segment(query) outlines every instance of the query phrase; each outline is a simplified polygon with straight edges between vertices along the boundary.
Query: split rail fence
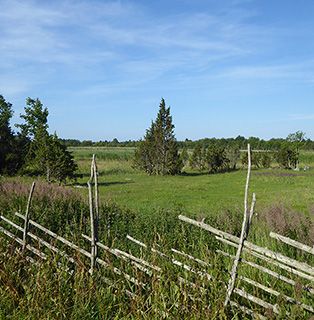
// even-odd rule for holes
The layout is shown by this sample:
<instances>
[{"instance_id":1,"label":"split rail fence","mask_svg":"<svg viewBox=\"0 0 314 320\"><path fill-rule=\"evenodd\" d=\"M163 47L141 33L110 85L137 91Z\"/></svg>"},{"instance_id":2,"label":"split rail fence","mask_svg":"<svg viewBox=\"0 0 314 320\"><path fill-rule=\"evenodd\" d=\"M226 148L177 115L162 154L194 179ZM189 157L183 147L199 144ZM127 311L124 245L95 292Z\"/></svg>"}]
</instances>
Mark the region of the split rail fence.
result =
<instances>
[{"instance_id":1,"label":"split rail fence","mask_svg":"<svg viewBox=\"0 0 314 320\"><path fill-rule=\"evenodd\" d=\"M183 222L205 230L213 235L223 245L236 249L235 255L217 248L216 254L232 259L233 263L231 268L229 281L226 286L225 307L229 305L255 318L266 319L269 312L275 315L281 312L280 306L255 295L240 287L240 283L246 283L257 292L261 291L272 297L279 298L283 301L303 309L310 316L314 314L314 305L302 302L303 295L309 297L306 301L314 301L314 267L306 263L298 261L282 254L254 244L246 240L248 236L255 208L256 198L254 192L250 207L248 201L250 174L251 176L251 150L248 144L248 169L245 189L243 221L240 238L215 228L206 223L189 218L183 215L179 215L178 219ZM124 270L114 267L100 257L99 251L102 250L126 262L150 277L154 274L163 272L162 268L130 253L116 248L111 248L100 242L98 238L99 210L98 176L95 156L93 156L91 167L91 175L88 182L90 218L90 235L81 234L83 238L89 242L90 251L86 250L69 240L55 233L31 219L31 204L35 183L31 186L25 214L16 212L15 215L22 220L23 227L0 214L0 221L9 225L12 229L0 226L1 232L21 245L23 252L29 251L45 261L49 258L41 247L45 247L53 253L58 255L75 265L79 261L64 250L56 243L62 243L62 248L67 247L90 260L88 265L89 273L93 274L99 267L109 269L115 274L120 276L135 288L146 288L147 284L137 279ZM158 246L151 247L129 235L125 239L131 241L142 248L168 260L172 264L209 282L214 280L211 274L207 272L208 263L185 252L171 248L171 254L163 252ZM261 283L248 277L239 274L242 266L248 266L261 273L266 275L275 282L281 282L294 288L301 286L301 297L297 299L277 290L265 283ZM310 255L314 255L314 248L278 234L271 231L270 237L278 241ZM193 282L178 275L178 281L192 287L196 287L201 291L207 291L206 285L199 287ZM198 269L179 260L176 256L183 257L199 266ZM136 296L136 290L124 290L131 298ZM50 241L38 236L38 232L42 233L49 237ZM114 285L110 278L106 277L102 279L110 285ZM27 257L31 262L37 263L32 257ZM11 232L13 227L17 232ZM20 238L16 233L21 232ZM247 304L255 306L250 308Z\"/></svg>"}]
</instances>

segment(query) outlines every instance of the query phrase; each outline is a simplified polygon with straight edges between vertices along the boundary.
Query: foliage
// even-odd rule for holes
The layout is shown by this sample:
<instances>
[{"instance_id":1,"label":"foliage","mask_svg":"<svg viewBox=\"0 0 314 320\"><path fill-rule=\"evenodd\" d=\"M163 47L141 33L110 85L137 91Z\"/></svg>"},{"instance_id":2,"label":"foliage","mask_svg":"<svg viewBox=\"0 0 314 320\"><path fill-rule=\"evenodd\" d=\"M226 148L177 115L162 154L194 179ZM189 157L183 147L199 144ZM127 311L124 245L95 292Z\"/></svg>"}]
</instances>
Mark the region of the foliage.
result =
<instances>
[{"instance_id":1,"label":"foliage","mask_svg":"<svg viewBox=\"0 0 314 320\"><path fill-rule=\"evenodd\" d=\"M26 107L24 108L25 114L20 117L26 122L23 124L18 124L17 127L21 129L21 134L28 137L32 139L37 137L35 136L47 132L48 126L47 120L48 116L48 109L43 107L43 105L39 99L31 99L29 96L26 100Z\"/></svg>"},{"instance_id":2,"label":"foliage","mask_svg":"<svg viewBox=\"0 0 314 320\"><path fill-rule=\"evenodd\" d=\"M264 168L270 168L271 166L272 161L273 159L273 155L270 153L262 153L261 156L260 163L261 161L261 166Z\"/></svg>"},{"instance_id":3,"label":"foliage","mask_svg":"<svg viewBox=\"0 0 314 320\"><path fill-rule=\"evenodd\" d=\"M270 152L264 151L263 153L262 151L254 152L254 149L252 153L251 151L251 163L252 167L259 168L270 168L272 161L272 153ZM248 164L248 159L247 152L246 152L244 153L243 153L241 158L241 162L243 166L247 166Z\"/></svg>"},{"instance_id":4,"label":"foliage","mask_svg":"<svg viewBox=\"0 0 314 320\"><path fill-rule=\"evenodd\" d=\"M277 153L276 155L276 159L280 167L287 169L296 169L299 161L299 151L295 148L292 147L288 145L284 145Z\"/></svg>"},{"instance_id":5,"label":"foliage","mask_svg":"<svg viewBox=\"0 0 314 320\"><path fill-rule=\"evenodd\" d=\"M225 151L226 155L227 158L229 163L229 167L231 170L235 170L237 165L237 163L240 158L240 152L239 148L235 147L227 147Z\"/></svg>"},{"instance_id":6,"label":"foliage","mask_svg":"<svg viewBox=\"0 0 314 320\"><path fill-rule=\"evenodd\" d=\"M183 149L180 154L180 158L184 167L185 166L187 165L189 160L189 156L187 148L183 148Z\"/></svg>"},{"instance_id":7,"label":"foliage","mask_svg":"<svg viewBox=\"0 0 314 320\"><path fill-rule=\"evenodd\" d=\"M177 142L174 133L174 126L172 123L172 118L170 114L170 107L166 108L165 101L163 98L160 104L158 113L155 122L152 122L151 126L146 132L144 139L136 150L135 153L135 166L143 170L148 174L163 175L171 174L172 175L180 173L183 165L179 155Z\"/></svg>"},{"instance_id":8,"label":"foliage","mask_svg":"<svg viewBox=\"0 0 314 320\"><path fill-rule=\"evenodd\" d=\"M48 109L44 107L39 99L26 98L26 103L25 112L21 117L25 123L15 125L21 130L18 134L14 134L10 126L10 120L13 114L12 105L8 102L0 95L0 174L13 174L19 171L23 173L45 175L48 181L52 179L63 182L68 178L73 178L77 167L71 154L56 135L50 135L48 132Z\"/></svg>"},{"instance_id":9,"label":"foliage","mask_svg":"<svg viewBox=\"0 0 314 320\"><path fill-rule=\"evenodd\" d=\"M226 158L225 148L220 146L214 145L212 145L208 147L206 154L206 162L208 169L210 173L215 173L224 171L229 168L228 167L229 165L229 161L227 157Z\"/></svg>"},{"instance_id":10,"label":"foliage","mask_svg":"<svg viewBox=\"0 0 314 320\"><path fill-rule=\"evenodd\" d=\"M200 171L204 170L206 166L206 148L203 147L199 144L198 144L193 151L193 152L190 159L190 164L191 168L196 169L197 169Z\"/></svg>"},{"instance_id":11,"label":"foliage","mask_svg":"<svg viewBox=\"0 0 314 320\"><path fill-rule=\"evenodd\" d=\"M217 144L223 146L227 148L242 149L246 149L248 142L253 150L268 150L275 151L281 148L283 144L287 143L287 139L281 138L273 138L266 140L256 137L248 137L238 136L234 138L205 138L198 140L193 141L187 138L182 141L178 141L179 148L181 149L185 148L190 149L194 149L199 144L207 147L211 144ZM115 138L111 141L107 140L103 140L95 142L89 140L85 140L81 141L76 139L63 139L64 143L68 146L83 147L136 147L140 145L140 141L131 140L121 141L117 141ZM299 150L314 150L314 141L310 139L305 137L305 135L302 131L297 131L296 133L290 134L288 140L297 138L300 139L300 132L302 133L302 139L303 139L299 145Z\"/></svg>"},{"instance_id":12,"label":"foliage","mask_svg":"<svg viewBox=\"0 0 314 320\"><path fill-rule=\"evenodd\" d=\"M283 145L280 151L280 155L278 155L278 163L282 166L286 168L293 169L298 169L299 163L299 159L300 151L304 146L306 142L305 139L305 133L301 131L297 131L294 133L292 133L288 135L286 139L287 143Z\"/></svg>"},{"instance_id":13,"label":"foliage","mask_svg":"<svg viewBox=\"0 0 314 320\"><path fill-rule=\"evenodd\" d=\"M231 148L227 149L219 144L210 144L207 148L199 144L193 151L192 155L190 159L190 164L191 168L196 169L202 171L206 169L211 173L223 172L230 169L233 170L236 168L236 163L240 154L239 150L235 148Z\"/></svg>"},{"instance_id":14,"label":"foliage","mask_svg":"<svg viewBox=\"0 0 314 320\"><path fill-rule=\"evenodd\" d=\"M2 95L0 95L0 173L5 173L9 170L10 160L10 156L12 153L14 137L10 125L10 120L13 114L12 105L4 99Z\"/></svg>"},{"instance_id":15,"label":"foliage","mask_svg":"<svg viewBox=\"0 0 314 320\"><path fill-rule=\"evenodd\" d=\"M10 126L10 121L13 115L12 104L6 101L3 96L0 95L0 174L7 174L11 175L17 173L23 165L29 142L29 139L19 134L15 135Z\"/></svg>"},{"instance_id":16,"label":"foliage","mask_svg":"<svg viewBox=\"0 0 314 320\"><path fill-rule=\"evenodd\" d=\"M305 133L301 131L297 131L294 133L292 133L287 136L286 140L290 142L297 143L301 143L305 141Z\"/></svg>"},{"instance_id":17,"label":"foliage","mask_svg":"<svg viewBox=\"0 0 314 320\"><path fill-rule=\"evenodd\" d=\"M27 166L25 170L31 173L35 173L43 175L45 174L48 182L52 180L56 180L60 182L65 182L67 178L73 179L75 176L74 174L77 169L77 166L71 154L62 143L61 143L56 134L52 135L42 134L44 135L37 135L36 139L31 143L30 150L28 156Z\"/></svg>"}]
</instances>

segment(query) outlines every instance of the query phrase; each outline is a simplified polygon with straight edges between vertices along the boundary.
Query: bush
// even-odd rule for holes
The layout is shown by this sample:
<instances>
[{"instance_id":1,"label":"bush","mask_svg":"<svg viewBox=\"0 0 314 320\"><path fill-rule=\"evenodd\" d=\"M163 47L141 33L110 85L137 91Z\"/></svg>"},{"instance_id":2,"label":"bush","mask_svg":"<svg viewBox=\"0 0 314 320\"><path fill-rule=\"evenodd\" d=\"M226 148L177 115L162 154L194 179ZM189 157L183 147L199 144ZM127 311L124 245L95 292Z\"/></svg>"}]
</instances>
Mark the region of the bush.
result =
<instances>
[{"instance_id":1,"label":"bush","mask_svg":"<svg viewBox=\"0 0 314 320\"><path fill-rule=\"evenodd\" d=\"M291 147L287 145L285 145L280 149L276 155L276 159L280 167L287 169L294 169L297 167L299 160L299 153L296 149Z\"/></svg>"},{"instance_id":2,"label":"bush","mask_svg":"<svg viewBox=\"0 0 314 320\"><path fill-rule=\"evenodd\" d=\"M224 171L228 168L229 164L229 160L226 156L225 148L216 145L212 145L207 149L206 158L206 163L208 167L208 169L210 173L214 173Z\"/></svg>"},{"instance_id":3,"label":"bush","mask_svg":"<svg viewBox=\"0 0 314 320\"><path fill-rule=\"evenodd\" d=\"M252 167L259 168L270 168L272 160L272 154L268 152L251 152L251 163ZM248 164L248 159L247 152L246 152L244 153L243 153L241 158L241 162L243 166L247 166Z\"/></svg>"}]
</instances>

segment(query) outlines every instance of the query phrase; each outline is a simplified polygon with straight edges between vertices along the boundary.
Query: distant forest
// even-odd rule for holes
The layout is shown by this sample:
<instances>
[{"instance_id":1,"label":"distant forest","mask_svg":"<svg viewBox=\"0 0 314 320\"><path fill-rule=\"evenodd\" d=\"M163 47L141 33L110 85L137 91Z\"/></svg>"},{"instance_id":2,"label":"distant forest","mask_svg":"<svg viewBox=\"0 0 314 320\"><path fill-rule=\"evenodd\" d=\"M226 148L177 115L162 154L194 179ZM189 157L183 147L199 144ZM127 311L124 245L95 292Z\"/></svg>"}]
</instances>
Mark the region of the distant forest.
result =
<instances>
[{"instance_id":1,"label":"distant forest","mask_svg":"<svg viewBox=\"0 0 314 320\"><path fill-rule=\"evenodd\" d=\"M193 149L200 144L203 147L207 147L213 144L222 146L223 147L235 147L241 149L246 149L248 143L250 144L252 149L265 150L276 150L280 149L288 140L284 138L273 138L269 140L264 140L257 137L252 137L246 138L242 136L239 136L235 138L206 138L198 140L193 141L189 139L185 139L184 141L178 141L179 148ZM90 140L85 140L81 141L77 139L62 139L63 143L68 147L87 147L91 146L106 147L136 147L140 144L140 140L119 141L116 138L111 141L106 140L102 141L94 142ZM305 150L314 150L314 141L310 139L304 139L300 146L300 149Z\"/></svg>"}]
</instances>

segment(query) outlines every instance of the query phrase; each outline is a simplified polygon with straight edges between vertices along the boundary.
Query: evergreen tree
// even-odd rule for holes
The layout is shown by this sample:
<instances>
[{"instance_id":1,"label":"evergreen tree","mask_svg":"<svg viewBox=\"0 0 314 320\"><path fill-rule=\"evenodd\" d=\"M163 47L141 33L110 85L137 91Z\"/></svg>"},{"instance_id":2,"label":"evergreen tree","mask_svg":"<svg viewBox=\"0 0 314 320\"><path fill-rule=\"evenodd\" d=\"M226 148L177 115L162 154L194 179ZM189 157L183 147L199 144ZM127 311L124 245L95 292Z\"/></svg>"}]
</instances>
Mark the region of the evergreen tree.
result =
<instances>
[{"instance_id":1,"label":"evergreen tree","mask_svg":"<svg viewBox=\"0 0 314 320\"><path fill-rule=\"evenodd\" d=\"M172 175L180 173L183 165L178 150L178 145L174 133L174 127L170 113L170 107L166 107L164 99L162 99L160 104L158 113L155 122L152 122L151 127L146 132L144 139L140 144L135 153L135 165L149 174L163 175L170 174Z\"/></svg>"},{"instance_id":2,"label":"evergreen tree","mask_svg":"<svg viewBox=\"0 0 314 320\"><path fill-rule=\"evenodd\" d=\"M208 166L209 172L214 173L224 171L228 168L229 164L229 161L226 155L224 147L213 144L208 147L207 151L206 160Z\"/></svg>"},{"instance_id":3,"label":"evergreen tree","mask_svg":"<svg viewBox=\"0 0 314 320\"><path fill-rule=\"evenodd\" d=\"M226 156L229 161L229 169L232 170L236 170L237 163L240 158L240 152L239 148L235 147L228 147L226 150Z\"/></svg>"},{"instance_id":4,"label":"evergreen tree","mask_svg":"<svg viewBox=\"0 0 314 320\"><path fill-rule=\"evenodd\" d=\"M190 159L190 164L191 168L196 169L197 169L200 171L201 171L205 169L206 155L206 148L201 146L199 143L194 149L192 155Z\"/></svg>"},{"instance_id":5,"label":"evergreen tree","mask_svg":"<svg viewBox=\"0 0 314 320\"><path fill-rule=\"evenodd\" d=\"M10 173L10 163L12 159L14 136L10 126L10 120L13 115L12 104L6 101L2 95L0 95L0 173Z\"/></svg>"},{"instance_id":6,"label":"evergreen tree","mask_svg":"<svg viewBox=\"0 0 314 320\"><path fill-rule=\"evenodd\" d=\"M60 182L65 182L67 178L74 178L74 174L77 169L77 165L74 160L72 154L68 152L66 146L61 142L56 133L49 137L49 142L50 146L49 151L47 162L47 166L49 170L50 179L54 179Z\"/></svg>"},{"instance_id":7,"label":"evergreen tree","mask_svg":"<svg viewBox=\"0 0 314 320\"><path fill-rule=\"evenodd\" d=\"M184 167L185 166L188 164L189 156L188 151L186 147L185 146L182 150L182 152L180 154L180 158Z\"/></svg>"}]
</instances>

